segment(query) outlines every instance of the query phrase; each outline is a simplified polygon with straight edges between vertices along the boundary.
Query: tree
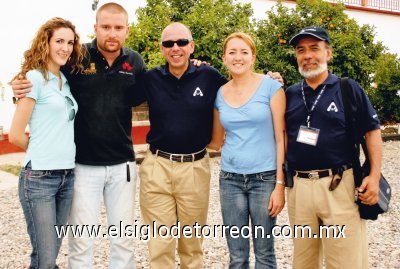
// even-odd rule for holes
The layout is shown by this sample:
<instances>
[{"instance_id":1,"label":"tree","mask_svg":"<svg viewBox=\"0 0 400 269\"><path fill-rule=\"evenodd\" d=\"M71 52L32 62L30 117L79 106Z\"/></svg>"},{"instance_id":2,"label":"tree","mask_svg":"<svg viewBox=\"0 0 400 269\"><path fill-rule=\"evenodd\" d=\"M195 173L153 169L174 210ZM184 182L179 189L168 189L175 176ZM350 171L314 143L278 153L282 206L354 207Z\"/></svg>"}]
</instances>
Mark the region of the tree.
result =
<instances>
[{"instance_id":1,"label":"tree","mask_svg":"<svg viewBox=\"0 0 400 269\"><path fill-rule=\"evenodd\" d=\"M225 73L222 62L222 43L229 34L236 31L245 31L254 37L257 47L257 55L256 70L266 72L270 70L279 71L285 79L286 85L290 85L301 80L301 76L297 70L297 64L293 48L288 43L291 37L304 27L313 25L325 28L330 33L333 50L333 56L329 65L329 69L338 76L345 76L355 79L367 91L383 122L392 121L400 121L400 103L399 99L400 81L399 60L393 55L384 53L386 49L380 42L374 42L375 32L374 28L368 25L359 26L354 19L350 19L344 12L345 8L343 4L333 4L320 0L298 0L295 8L289 8L282 5L280 1L266 14L266 18L258 22L249 20L253 12L250 4L244 4L234 3L234 0L147 0L147 6L137 10L138 23L132 25L126 45L139 52L143 57L149 68L165 63L160 51L161 33L164 27L172 22L177 21L184 23L191 29L196 46L193 57L199 59L207 61L214 67ZM371 87L372 82L376 82L377 88Z\"/></svg>"},{"instance_id":2,"label":"tree","mask_svg":"<svg viewBox=\"0 0 400 269\"><path fill-rule=\"evenodd\" d=\"M236 31L242 31L250 33L254 32L253 25L249 18L252 16L253 12L250 4L234 4L232 0L199 0L196 5L192 7L191 12L184 18L182 22L190 27L192 31L194 39L196 40L196 49L194 54L194 58L201 59L209 62L212 66L224 72L226 71L222 69L222 50L223 42L228 35Z\"/></svg>"},{"instance_id":3,"label":"tree","mask_svg":"<svg viewBox=\"0 0 400 269\"><path fill-rule=\"evenodd\" d=\"M147 0L147 6L137 10L138 24L133 24L126 45L141 53L149 68L159 65L164 62L161 55L159 45L161 41L161 33L163 28L173 21L178 21L183 23L191 29L193 37L195 41L196 47L193 57L199 59L208 61L213 66L219 70L222 66L222 41L231 33L239 30L249 32L253 32L253 25L249 19L252 15L251 4L234 4L232 0Z\"/></svg>"},{"instance_id":4,"label":"tree","mask_svg":"<svg viewBox=\"0 0 400 269\"><path fill-rule=\"evenodd\" d=\"M298 0L295 8L290 8L283 6L280 2L271 10L266 13L267 18L257 23L258 51L258 57L259 63L258 68L264 71L271 70L276 70L281 72L285 78L287 86L299 81L301 77L297 70L297 65L293 48L288 43L291 37L293 36L303 28L311 25L323 27L327 30L331 38L333 50L333 57L330 63L330 70L339 76L345 76L350 77L358 81L365 90L369 91L372 80L371 74L374 72L377 59L385 49L380 42L374 42L374 28L367 25L359 26L354 19L350 19L344 12L345 6L342 4L333 5L321 0Z\"/></svg>"},{"instance_id":5,"label":"tree","mask_svg":"<svg viewBox=\"0 0 400 269\"><path fill-rule=\"evenodd\" d=\"M384 53L378 58L376 72L374 77L376 88L370 92L371 101L376 109L380 119L384 123L400 122L400 60L394 54Z\"/></svg>"},{"instance_id":6,"label":"tree","mask_svg":"<svg viewBox=\"0 0 400 269\"><path fill-rule=\"evenodd\" d=\"M350 19L344 12L345 6L341 4L334 5L321 0L298 0L295 8L284 7L279 1L270 11L266 12L266 18L257 22L249 20L253 13L250 4L242 4L236 3L232 0L147 0L147 6L137 10L138 23L132 25L127 45L140 53L143 57L149 68L165 63L160 51L161 33L164 27L174 21L179 21L185 24L191 29L196 46L193 57L209 62L211 65L225 73L222 62L222 43L229 34L236 31L245 31L254 37L257 45L257 55L256 70L263 72L272 70L281 72L286 81L286 85L290 85L299 81L302 77L297 70L297 64L293 48L288 43L291 37L295 35L300 29L311 25L320 26L327 29L331 37L333 52L333 56L329 65L329 69L338 76L345 76L355 79L367 91L375 105L379 107L378 111L385 121L388 117L397 117L393 111L394 107L386 107L387 99L396 100L395 90L387 90L393 88L398 78L394 73L389 77L389 70L384 63L388 59L394 60L392 56L379 57L386 50L380 42L374 42L374 28L368 25L359 26L354 19ZM378 85L377 90L371 87L374 77Z\"/></svg>"},{"instance_id":7,"label":"tree","mask_svg":"<svg viewBox=\"0 0 400 269\"><path fill-rule=\"evenodd\" d=\"M147 6L138 9L136 12L138 19L138 23L131 26L129 36L126 42L126 46L138 51L142 56L145 62L149 68L162 64L164 61L160 51L160 38L163 28L169 24L173 15L176 11L168 2L167 0L147 0Z\"/></svg>"}]
</instances>

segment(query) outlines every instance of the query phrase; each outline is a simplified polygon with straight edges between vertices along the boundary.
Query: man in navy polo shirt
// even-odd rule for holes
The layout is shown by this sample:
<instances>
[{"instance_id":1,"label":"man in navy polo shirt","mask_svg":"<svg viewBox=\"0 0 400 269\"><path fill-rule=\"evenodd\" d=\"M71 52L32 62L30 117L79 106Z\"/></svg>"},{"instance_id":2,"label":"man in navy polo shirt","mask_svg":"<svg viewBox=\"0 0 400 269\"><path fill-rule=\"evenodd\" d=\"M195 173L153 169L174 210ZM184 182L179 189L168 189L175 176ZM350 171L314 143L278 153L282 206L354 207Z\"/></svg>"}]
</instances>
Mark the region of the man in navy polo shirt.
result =
<instances>
[{"instance_id":1,"label":"man in navy polo shirt","mask_svg":"<svg viewBox=\"0 0 400 269\"><path fill-rule=\"evenodd\" d=\"M145 74L144 83L145 92L149 107L150 131L147 137L147 141L150 145L148 152L140 168L140 205L143 218L146 224L159 228L162 224L169 228L179 223L181 229L186 225L192 228L192 235L185 237L182 233L178 241L178 248L181 268L189 268L198 269L203 268L202 236L196 236L193 226L197 223L200 227L206 224L209 200L210 178L209 158L205 148L211 139L214 100L219 87L226 83L226 79L215 69L207 65L196 67L189 61L190 56L194 51L194 43L190 30L184 25L180 23L172 23L163 30L162 35L161 51L167 62L166 65L152 69ZM149 240L149 256L150 268L176 268L175 259L176 239L171 236L164 238L157 235Z\"/></svg>"},{"instance_id":2,"label":"man in navy polo shirt","mask_svg":"<svg viewBox=\"0 0 400 269\"><path fill-rule=\"evenodd\" d=\"M162 31L160 48L167 64L146 72L142 81L145 95L149 108L150 131L147 136L147 141L150 146L146 156L140 168L140 206L144 222L152 228L156 226L156 235L149 238L149 259L150 267L156 269L161 268L165 269L176 268L175 259L176 239L171 236L161 237L157 233L165 234L165 227L170 228L174 225L182 230L178 240L178 251L180 258L180 267L186 269L203 269L203 257L201 228L206 224L209 200L210 182L210 176L209 157L206 148L211 139L214 103L218 89L228 81L215 69L207 65L196 67L189 61L190 56L194 51L194 43L191 32L188 27L180 23L172 23ZM282 82L281 74L268 72L272 77ZM191 234L184 234L185 227L189 228Z\"/></svg>"},{"instance_id":3,"label":"man in navy polo shirt","mask_svg":"<svg viewBox=\"0 0 400 269\"><path fill-rule=\"evenodd\" d=\"M294 187L288 190L288 206L291 225L310 226L312 235L305 234L305 238L294 238L294 249L293 268L322 268L322 256L325 256L327 268L368 268L368 255L366 225L364 220L360 219L358 208L354 201L355 188L351 160L352 148L346 137L344 109L340 89L340 79L328 71L327 64L331 58L332 50L328 34L324 29L317 27L308 27L303 29L288 42L295 48L299 71L304 78L301 82L291 86L286 91L287 103L286 118L288 142L287 160L294 175ZM358 137L365 135L371 162L371 174L365 177L359 191L366 191L358 196L364 204L376 204L378 199L382 145L379 121L375 111L364 92L354 80L349 80L351 88L352 112L355 118L355 127ZM329 233L330 237L320 230L322 226L344 226L344 238L333 238L333 233ZM339 168L343 168L343 174L338 173Z\"/></svg>"}]
</instances>

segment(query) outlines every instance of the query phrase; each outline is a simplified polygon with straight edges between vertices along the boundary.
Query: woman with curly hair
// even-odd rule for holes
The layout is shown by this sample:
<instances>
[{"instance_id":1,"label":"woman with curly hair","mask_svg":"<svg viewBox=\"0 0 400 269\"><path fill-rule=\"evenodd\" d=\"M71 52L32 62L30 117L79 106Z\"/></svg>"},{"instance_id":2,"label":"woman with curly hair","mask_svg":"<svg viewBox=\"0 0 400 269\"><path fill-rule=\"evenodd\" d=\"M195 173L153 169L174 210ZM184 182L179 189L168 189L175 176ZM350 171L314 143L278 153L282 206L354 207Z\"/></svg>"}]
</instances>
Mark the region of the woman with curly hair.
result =
<instances>
[{"instance_id":1,"label":"woman with curly hair","mask_svg":"<svg viewBox=\"0 0 400 269\"><path fill-rule=\"evenodd\" d=\"M41 26L33 40L30 48L25 52L21 72L15 77L25 77L32 82L32 88L25 98L18 101L9 136L10 142L22 148L27 151L19 179L19 197L27 224L27 229L33 249L31 256L30 268L57 268L56 259L61 245L62 237L57 235L56 229L66 224L71 204L73 192L73 170L75 163L74 121L78 106L72 95L67 81L64 75L60 70L61 65L69 65L73 73L82 69L83 52L79 40L79 36L75 30L75 26L70 22L61 18L52 18ZM25 128L29 123L30 133L29 138L25 133Z\"/></svg>"}]
</instances>

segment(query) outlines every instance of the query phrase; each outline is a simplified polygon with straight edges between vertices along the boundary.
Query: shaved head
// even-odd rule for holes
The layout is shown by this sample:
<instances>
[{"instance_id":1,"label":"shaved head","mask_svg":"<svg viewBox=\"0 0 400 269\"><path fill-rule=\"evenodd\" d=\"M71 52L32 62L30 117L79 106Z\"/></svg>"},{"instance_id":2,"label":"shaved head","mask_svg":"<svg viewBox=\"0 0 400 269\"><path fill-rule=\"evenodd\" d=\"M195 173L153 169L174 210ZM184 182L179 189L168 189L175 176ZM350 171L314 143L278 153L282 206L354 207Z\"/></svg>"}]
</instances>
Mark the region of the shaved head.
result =
<instances>
[{"instance_id":1,"label":"shaved head","mask_svg":"<svg viewBox=\"0 0 400 269\"><path fill-rule=\"evenodd\" d=\"M164 40L165 34L168 32L172 31L176 31L181 32L181 31L185 32L186 38L190 40L193 40L192 35L190 30L187 26L183 24L178 22L174 22L165 27L161 35L161 40Z\"/></svg>"}]
</instances>

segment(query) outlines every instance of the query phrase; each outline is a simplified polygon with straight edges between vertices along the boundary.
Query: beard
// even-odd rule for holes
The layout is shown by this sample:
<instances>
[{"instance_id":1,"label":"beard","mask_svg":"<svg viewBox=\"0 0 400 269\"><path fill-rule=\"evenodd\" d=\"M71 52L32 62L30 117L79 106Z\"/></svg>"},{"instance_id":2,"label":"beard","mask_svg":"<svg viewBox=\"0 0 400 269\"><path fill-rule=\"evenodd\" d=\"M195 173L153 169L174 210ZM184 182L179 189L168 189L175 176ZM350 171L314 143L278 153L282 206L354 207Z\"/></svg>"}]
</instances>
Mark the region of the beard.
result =
<instances>
[{"instance_id":1,"label":"beard","mask_svg":"<svg viewBox=\"0 0 400 269\"><path fill-rule=\"evenodd\" d=\"M110 45L106 42L111 40L105 40L104 42L100 43L98 41L98 47L102 50L106 52L112 53L115 52L119 51L121 48L122 47L120 42L117 40L113 40L111 41L117 43L117 45L113 46Z\"/></svg>"},{"instance_id":2,"label":"beard","mask_svg":"<svg viewBox=\"0 0 400 269\"><path fill-rule=\"evenodd\" d=\"M311 79L316 77L323 73L324 72L328 69L327 64L328 63L323 63L325 64L317 64L317 68L316 68L312 70L305 71L302 66L301 64L298 68L299 73L305 78L307 79Z\"/></svg>"}]
</instances>

